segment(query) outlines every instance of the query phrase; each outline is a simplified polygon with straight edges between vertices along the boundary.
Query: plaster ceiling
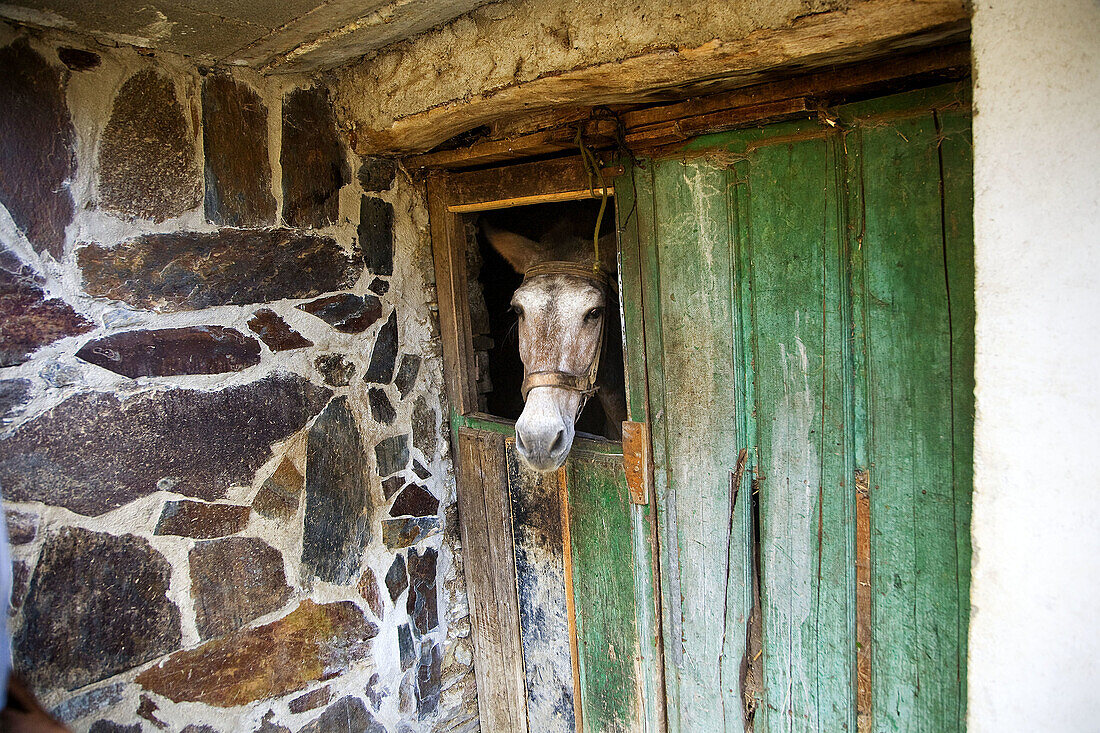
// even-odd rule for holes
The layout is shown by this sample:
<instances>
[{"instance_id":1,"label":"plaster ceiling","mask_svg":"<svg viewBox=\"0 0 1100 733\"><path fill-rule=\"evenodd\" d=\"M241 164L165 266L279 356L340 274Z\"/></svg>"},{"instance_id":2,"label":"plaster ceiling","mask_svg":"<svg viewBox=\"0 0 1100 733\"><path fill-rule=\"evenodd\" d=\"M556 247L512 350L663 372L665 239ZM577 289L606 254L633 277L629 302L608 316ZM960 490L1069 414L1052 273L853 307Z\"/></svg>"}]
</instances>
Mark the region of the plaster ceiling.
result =
<instances>
[{"instance_id":1,"label":"plaster ceiling","mask_svg":"<svg viewBox=\"0 0 1100 733\"><path fill-rule=\"evenodd\" d=\"M106 41L175 52L212 62L249 66L265 72L296 72L331 68L369 52L410 37L484 4L484 0L203 0L18 0L0 4L0 16L30 26L62 29Z\"/></svg>"}]
</instances>

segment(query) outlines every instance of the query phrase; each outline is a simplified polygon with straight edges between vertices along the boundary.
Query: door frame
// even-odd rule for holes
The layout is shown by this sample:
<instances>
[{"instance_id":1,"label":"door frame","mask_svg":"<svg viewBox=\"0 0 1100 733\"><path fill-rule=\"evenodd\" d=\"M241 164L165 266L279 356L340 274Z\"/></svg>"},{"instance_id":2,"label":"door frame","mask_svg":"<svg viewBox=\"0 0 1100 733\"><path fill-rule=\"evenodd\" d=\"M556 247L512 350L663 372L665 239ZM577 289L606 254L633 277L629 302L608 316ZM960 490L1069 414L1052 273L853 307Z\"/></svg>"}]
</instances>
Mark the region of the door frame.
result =
<instances>
[{"instance_id":1,"label":"door frame","mask_svg":"<svg viewBox=\"0 0 1100 733\"><path fill-rule=\"evenodd\" d=\"M489 489L499 484L503 466L487 455L505 447L514 422L481 411L478 404L476 351L473 337L465 251L471 244L465 217L485 211L544 203L586 200L614 195L613 180L624 173L623 165L603 165L599 182L592 181L579 155L473 171L434 171L426 180L445 377L450 405L449 417L459 496L459 517L474 638L475 669L482 729L498 731L527 730L512 708L522 709L525 697L519 607L513 596L516 581L513 548L499 539L499 530L513 526L509 505ZM661 733L665 728L655 521L651 501L632 492L629 509L631 564L635 593L633 610L640 654L636 662L639 709L645 733ZM585 664L578 646L569 535L567 470L559 471L563 503L566 596L569 610L577 726L582 731L582 679ZM620 443L577 435L573 450L588 456L621 459ZM478 609L479 597L496 600L493 615ZM624 362L631 360L624 319ZM640 355L641 335L632 339ZM627 389L645 388L636 382ZM492 642L479 645L479 637Z\"/></svg>"}]
</instances>

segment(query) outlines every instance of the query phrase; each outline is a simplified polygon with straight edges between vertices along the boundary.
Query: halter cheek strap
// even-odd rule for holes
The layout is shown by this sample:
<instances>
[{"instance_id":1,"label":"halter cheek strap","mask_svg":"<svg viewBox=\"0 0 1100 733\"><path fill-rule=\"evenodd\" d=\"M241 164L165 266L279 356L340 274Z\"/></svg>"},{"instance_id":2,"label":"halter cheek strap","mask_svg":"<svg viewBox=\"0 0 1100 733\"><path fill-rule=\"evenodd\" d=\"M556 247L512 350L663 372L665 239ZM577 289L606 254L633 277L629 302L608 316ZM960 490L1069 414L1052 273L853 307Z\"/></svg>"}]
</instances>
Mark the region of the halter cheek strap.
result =
<instances>
[{"instance_id":1,"label":"halter cheek strap","mask_svg":"<svg viewBox=\"0 0 1100 733\"><path fill-rule=\"evenodd\" d=\"M524 377L521 389L522 396L525 401L530 390L536 387L551 386L582 393L582 402L577 411L577 418L583 409L585 402L596 390L596 382L600 359L605 340L607 321L606 316L600 330L599 340L594 357L584 374L576 374L555 370L529 372L524 366ZM526 271L524 275L524 283L534 278L555 275L566 275L584 280L597 286L604 292L606 298L611 291L611 282L609 274L601 268L574 262L552 261L537 264Z\"/></svg>"}]
</instances>

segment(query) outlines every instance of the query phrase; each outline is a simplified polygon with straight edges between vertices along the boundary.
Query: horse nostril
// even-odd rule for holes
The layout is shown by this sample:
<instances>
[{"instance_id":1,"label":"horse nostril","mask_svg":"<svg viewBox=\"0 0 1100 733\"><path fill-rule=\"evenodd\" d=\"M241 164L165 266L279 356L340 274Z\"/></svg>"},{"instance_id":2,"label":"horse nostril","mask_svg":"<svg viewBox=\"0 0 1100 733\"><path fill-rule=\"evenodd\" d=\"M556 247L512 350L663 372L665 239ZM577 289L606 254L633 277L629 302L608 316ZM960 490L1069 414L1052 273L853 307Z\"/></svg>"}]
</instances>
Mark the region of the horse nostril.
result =
<instances>
[{"instance_id":1,"label":"horse nostril","mask_svg":"<svg viewBox=\"0 0 1100 733\"><path fill-rule=\"evenodd\" d=\"M556 435L550 447L550 454L555 452L562 446L564 435L564 430L559 430Z\"/></svg>"},{"instance_id":2,"label":"horse nostril","mask_svg":"<svg viewBox=\"0 0 1100 733\"><path fill-rule=\"evenodd\" d=\"M522 437L522 434L517 431L516 436L516 447L522 454L527 452L526 446Z\"/></svg>"}]
</instances>

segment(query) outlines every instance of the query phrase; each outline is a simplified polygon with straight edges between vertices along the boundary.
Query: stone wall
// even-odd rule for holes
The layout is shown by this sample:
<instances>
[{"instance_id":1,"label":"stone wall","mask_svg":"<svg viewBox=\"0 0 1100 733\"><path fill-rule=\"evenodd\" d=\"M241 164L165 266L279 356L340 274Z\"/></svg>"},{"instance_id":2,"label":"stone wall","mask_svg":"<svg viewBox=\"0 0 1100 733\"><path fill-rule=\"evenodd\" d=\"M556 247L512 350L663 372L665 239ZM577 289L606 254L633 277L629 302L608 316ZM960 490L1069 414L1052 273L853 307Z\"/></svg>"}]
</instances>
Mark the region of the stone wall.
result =
<instances>
[{"instance_id":1,"label":"stone wall","mask_svg":"<svg viewBox=\"0 0 1100 733\"><path fill-rule=\"evenodd\" d=\"M17 667L49 708L76 731L332 731L469 731L477 728L468 621L454 511L454 482L442 423L445 413L426 212L420 191L391 162L355 159L337 132L326 87L304 78L265 79L240 70L199 69L179 58L131 49L86 49L0 26L0 488L4 492L16 580L10 623Z\"/></svg>"}]
</instances>

